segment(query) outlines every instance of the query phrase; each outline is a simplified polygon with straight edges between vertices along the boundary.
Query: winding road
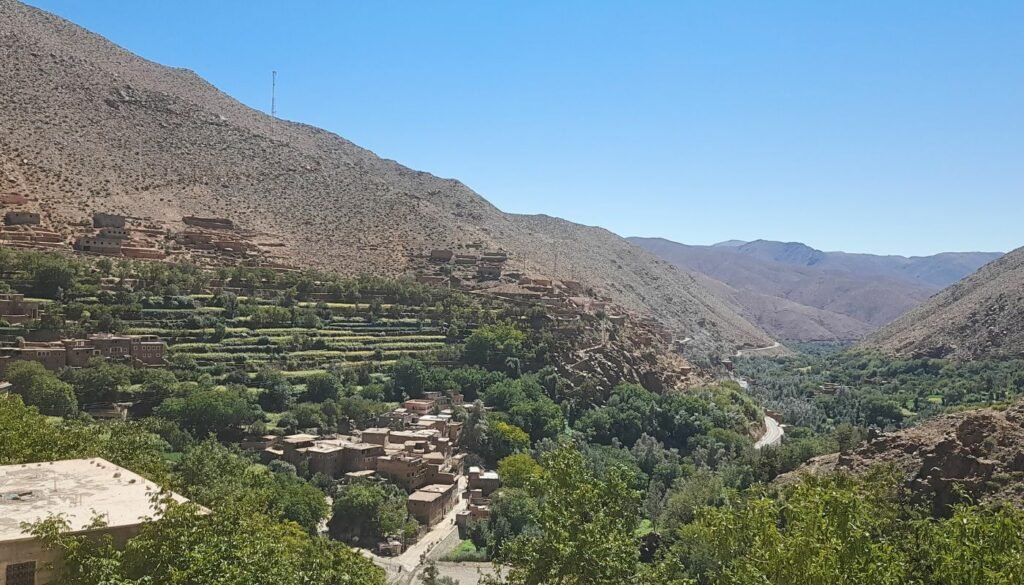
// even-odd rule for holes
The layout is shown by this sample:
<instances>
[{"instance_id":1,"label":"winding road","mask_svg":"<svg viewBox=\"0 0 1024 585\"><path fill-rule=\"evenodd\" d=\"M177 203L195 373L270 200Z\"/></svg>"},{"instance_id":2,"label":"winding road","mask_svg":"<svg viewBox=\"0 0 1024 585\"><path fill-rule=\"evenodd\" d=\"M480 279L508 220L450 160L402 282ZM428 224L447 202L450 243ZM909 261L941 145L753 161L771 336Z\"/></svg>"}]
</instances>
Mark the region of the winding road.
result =
<instances>
[{"instance_id":1,"label":"winding road","mask_svg":"<svg viewBox=\"0 0 1024 585\"><path fill-rule=\"evenodd\" d=\"M781 342L774 342L772 345L758 348L754 348L745 350L738 350L734 357L742 357L746 353L765 351L775 349L781 347Z\"/></svg>"},{"instance_id":2,"label":"winding road","mask_svg":"<svg viewBox=\"0 0 1024 585\"><path fill-rule=\"evenodd\" d=\"M754 448L759 450L765 447L779 445L783 439L784 435L784 430L780 423L775 419L769 416L765 415L764 420L766 431L759 440L755 443ZM732 380L736 381L744 390L749 390L749 383L747 380L733 376Z\"/></svg>"},{"instance_id":3,"label":"winding road","mask_svg":"<svg viewBox=\"0 0 1024 585\"><path fill-rule=\"evenodd\" d=\"M766 415L764 419L766 430L765 434L755 443L754 448L759 449L766 447L780 445L784 435L784 430L777 420Z\"/></svg>"}]
</instances>

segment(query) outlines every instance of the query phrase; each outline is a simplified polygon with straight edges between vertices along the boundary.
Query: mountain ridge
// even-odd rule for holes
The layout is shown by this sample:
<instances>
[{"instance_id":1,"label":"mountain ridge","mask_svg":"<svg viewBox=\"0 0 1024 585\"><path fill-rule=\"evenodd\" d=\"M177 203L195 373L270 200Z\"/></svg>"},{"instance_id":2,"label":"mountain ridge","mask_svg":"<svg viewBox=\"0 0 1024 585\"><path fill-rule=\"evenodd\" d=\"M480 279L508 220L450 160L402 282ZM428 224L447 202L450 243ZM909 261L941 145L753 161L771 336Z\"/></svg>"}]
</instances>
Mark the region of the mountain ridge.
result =
<instances>
[{"instance_id":1,"label":"mountain ridge","mask_svg":"<svg viewBox=\"0 0 1024 585\"><path fill-rule=\"evenodd\" d=\"M1002 358L1024 358L1024 255L1024 248L1020 248L981 268L974 274L942 291L923 304L869 337L862 343L862 347L873 348L896 354L963 359Z\"/></svg>"},{"instance_id":2,"label":"mountain ridge","mask_svg":"<svg viewBox=\"0 0 1024 585\"><path fill-rule=\"evenodd\" d=\"M512 268L537 275L581 281L629 310L656 317L705 353L725 353L738 346L771 344L770 337L701 287L694 279L608 231L551 218L503 213L462 183L403 167L328 131L304 124L276 119L245 106L189 70L165 67L136 55L72 23L13 0L0 0L0 74L9 87L0 99L0 189L33 195L32 209L63 234L97 211L126 214L167 226L180 226L184 215L217 216L280 241L278 254L297 265L336 270L344 273L411 274L414 251L477 245L509 251Z\"/></svg>"},{"instance_id":3,"label":"mountain ridge","mask_svg":"<svg viewBox=\"0 0 1024 585\"><path fill-rule=\"evenodd\" d=\"M689 272L701 274L729 289L705 281L705 287L728 299L737 311L778 338L797 341L856 340L897 318L929 298L944 286L967 275L1000 255L996 253L946 253L925 257L879 256L821 251L802 243L756 240L736 246L692 246L661 238L633 238L628 240Z\"/></svg>"}]
</instances>

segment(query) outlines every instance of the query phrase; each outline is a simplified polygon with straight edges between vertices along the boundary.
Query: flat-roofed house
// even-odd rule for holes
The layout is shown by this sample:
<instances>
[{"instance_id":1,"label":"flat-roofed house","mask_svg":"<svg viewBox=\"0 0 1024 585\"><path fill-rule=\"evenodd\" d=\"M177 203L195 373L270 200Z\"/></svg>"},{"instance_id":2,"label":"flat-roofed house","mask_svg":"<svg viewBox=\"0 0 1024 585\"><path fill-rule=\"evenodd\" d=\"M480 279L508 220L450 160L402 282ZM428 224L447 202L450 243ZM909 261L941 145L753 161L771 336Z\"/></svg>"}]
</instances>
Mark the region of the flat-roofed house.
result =
<instances>
[{"instance_id":1,"label":"flat-roofed house","mask_svg":"<svg viewBox=\"0 0 1024 585\"><path fill-rule=\"evenodd\" d=\"M73 248L77 251L105 255L119 256L122 255L122 250L123 240L119 238L112 238L97 236L81 236L74 242Z\"/></svg>"},{"instance_id":2,"label":"flat-roofed house","mask_svg":"<svg viewBox=\"0 0 1024 585\"><path fill-rule=\"evenodd\" d=\"M421 523L428 526L432 526L440 522L448 512L454 509L457 502L457 486L453 484L434 484L426 486L410 495L407 504L409 513Z\"/></svg>"},{"instance_id":3,"label":"flat-roofed house","mask_svg":"<svg viewBox=\"0 0 1024 585\"><path fill-rule=\"evenodd\" d=\"M22 211L9 211L4 216L4 223L7 225L39 225L41 222L41 217L38 213Z\"/></svg>"},{"instance_id":4,"label":"flat-roofed house","mask_svg":"<svg viewBox=\"0 0 1024 585\"><path fill-rule=\"evenodd\" d=\"M58 551L44 547L41 541L25 533L22 523L34 523L59 514L69 523L71 533L94 535L109 534L116 545L121 546L136 534L145 519L159 519L163 511L162 504L154 504L154 496L161 492L160 487L132 472L99 458L0 466L0 585L46 585L54 582L62 559ZM93 520L99 518L106 524L103 528L91 528ZM171 498L180 503L188 501L179 495L170 494Z\"/></svg>"},{"instance_id":5,"label":"flat-roofed house","mask_svg":"<svg viewBox=\"0 0 1024 585\"><path fill-rule=\"evenodd\" d=\"M126 224L126 219L124 216L99 212L98 212L93 215L93 227L98 228L125 228Z\"/></svg>"},{"instance_id":6,"label":"flat-roofed house","mask_svg":"<svg viewBox=\"0 0 1024 585\"><path fill-rule=\"evenodd\" d=\"M377 458L377 475L386 478L402 487L408 491L415 490L427 484L429 468L423 458L414 454L398 453L396 454Z\"/></svg>"},{"instance_id":7,"label":"flat-roofed house","mask_svg":"<svg viewBox=\"0 0 1024 585\"><path fill-rule=\"evenodd\" d=\"M0 319L4 320L12 324L23 323L39 319L40 313L38 302L26 301L23 294L0 294Z\"/></svg>"},{"instance_id":8,"label":"flat-roofed house","mask_svg":"<svg viewBox=\"0 0 1024 585\"><path fill-rule=\"evenodd\" d=\"M469 469L469 477L468 485L471 490L480 490L484 496L488 496L502 486L499 474L494 471L487 471L473 465Z\"/></svg>"},{"instance_id":9,"label":"flat-roofed house","mask_svg":"<svg viewBox=\"0 0 1024 585\"><path fill-rule=\"evenodd\" d=\"M33 361L39 363L48 370L56 371L67 366L67 352L61 343L37 342L29 342L19 341L19 346L0 348L0 375L5 374L10 364L16 361Z\"/></svg>"},{"instance_id":10,"label":"flat-roofed house","mask_svg":"<svg viewBox=\"0 0 1024 585\"><path fill-rule=\"evenodd\" d=\"M409 411L420 414L427 414L431 412L436 405L436 401L427 399L412 399L404 402L403 406Z\"/></svg>"},{"instance_id":11,"label":"flat-roofed house","mask_svg":"<svg viewBox=\"0 0 1024 585\"><path fill-rule=\"evenodd\" d=\"M369 428L361 431L361 440L365 443L369 443L383 446L387 444L389 435L391 431L387 428Z\"/></svg>"}]
</instances>

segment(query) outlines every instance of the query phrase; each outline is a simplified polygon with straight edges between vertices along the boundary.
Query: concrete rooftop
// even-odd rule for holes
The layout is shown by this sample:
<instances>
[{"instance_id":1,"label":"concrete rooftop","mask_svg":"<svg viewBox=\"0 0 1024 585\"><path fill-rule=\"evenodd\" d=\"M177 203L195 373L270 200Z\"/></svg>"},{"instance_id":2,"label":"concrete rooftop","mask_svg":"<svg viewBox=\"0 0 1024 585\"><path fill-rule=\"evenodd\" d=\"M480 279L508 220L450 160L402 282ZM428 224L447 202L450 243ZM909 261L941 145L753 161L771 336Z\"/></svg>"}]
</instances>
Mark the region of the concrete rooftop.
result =
<instances>
[{"instance_id":1,"label":"concrete rooftop","mask_svg":"<svg viewBox=\"0 0 1024 585\"><path fill-rule=\"evenodd\" d=\"M100 458L95 458L17 465L0 466L0 541L27 539L21 528L21 523L43 520L52 514L63 514L69 523L72 531L82 530L99 515L109 527L136 525L144 518L158 518L161 513L153 508L152 497L159 492L159 487L136 474ZM173 498L179 502L186 502L184 498L175 494Z\"/></svg>"}]
</instances>

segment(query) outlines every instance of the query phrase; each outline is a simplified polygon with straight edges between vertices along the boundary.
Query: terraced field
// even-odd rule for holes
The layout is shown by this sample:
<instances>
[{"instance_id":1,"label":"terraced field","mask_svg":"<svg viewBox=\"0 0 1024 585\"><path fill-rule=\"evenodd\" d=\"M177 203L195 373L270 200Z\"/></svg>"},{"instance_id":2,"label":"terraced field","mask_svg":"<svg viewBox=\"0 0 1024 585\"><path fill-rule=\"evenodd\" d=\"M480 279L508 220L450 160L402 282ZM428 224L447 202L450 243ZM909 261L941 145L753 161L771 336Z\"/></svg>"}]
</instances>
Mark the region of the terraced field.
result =
<instances>
[{"instance_id":1,"label":"terraced field","mask_svg":"<svg viewBox=\"0 0 1024 585\"><path fill-rule=\"evenodd\" d=\"M246 370L251 374L265 364L271 363L282 368L286 376L297 379L335 367L349 367L364 363L386 365L408 355L430 361L437 352L452 343L441 324L417 317L421 308L389 304L379 305L340 303L295 303L294 308L308 312L321 311L314 326L293 326L253 327L249 316L225 318L225 307L206 305L213 300L212 295L178 297L179 302L188 302L194 305L186 308L142 308L137 318L124 318L126 334L157 334L168 343L170 359L192 359L200 369L220 374L225 368ZM239 301L252 302L260 306L278 306L270 301L258 301L240 297ZM398 317L382 317L372 311L383 311ZM344 316L330 315L334 312L343 312Z\"/></svg>"}]
</instances>

